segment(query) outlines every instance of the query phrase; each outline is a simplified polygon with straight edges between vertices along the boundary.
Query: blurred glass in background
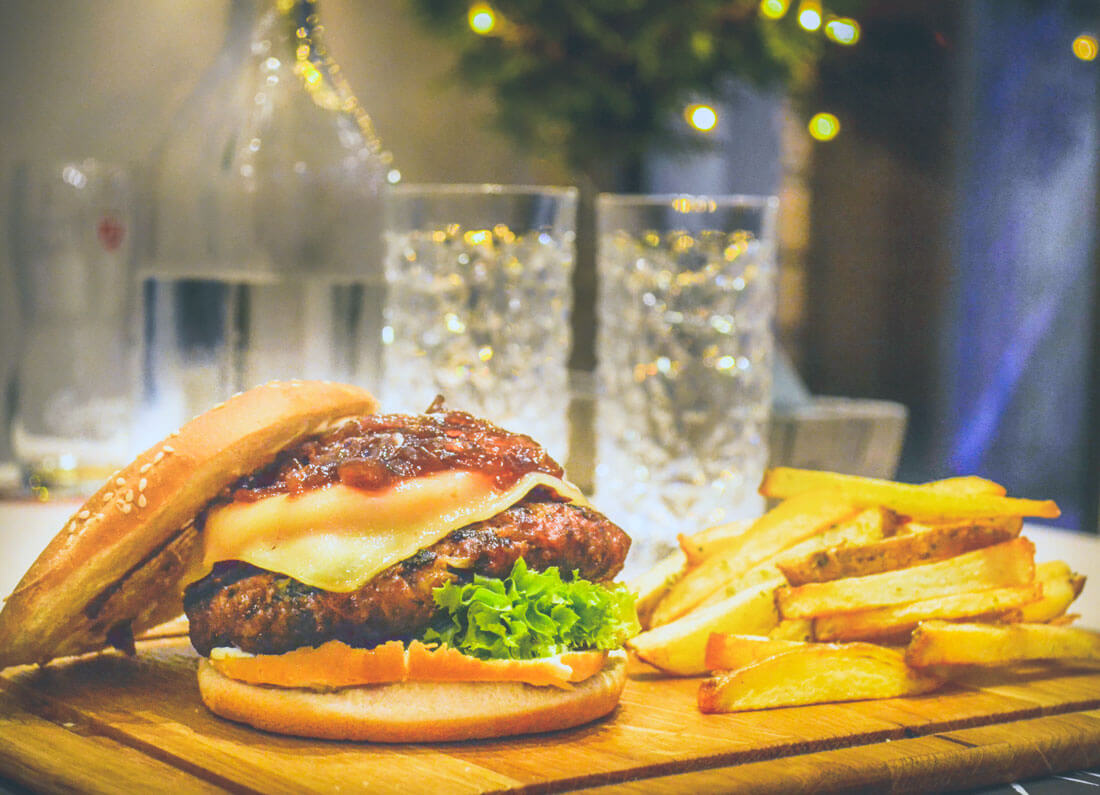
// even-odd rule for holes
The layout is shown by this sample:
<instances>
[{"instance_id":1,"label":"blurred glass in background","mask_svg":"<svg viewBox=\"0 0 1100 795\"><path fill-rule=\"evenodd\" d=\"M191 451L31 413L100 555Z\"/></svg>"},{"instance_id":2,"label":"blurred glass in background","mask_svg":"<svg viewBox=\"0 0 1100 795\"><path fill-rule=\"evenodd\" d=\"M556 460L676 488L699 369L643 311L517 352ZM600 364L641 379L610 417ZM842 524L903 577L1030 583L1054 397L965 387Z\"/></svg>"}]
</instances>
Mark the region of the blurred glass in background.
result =
<instances>
[{"instance_id":1,"label":"blurred glass in background","mask_svg":"<svg viewBox=\"0 0 1100 795\"><path fill-rule=\"evenodd\" d=\"M15 370L15 395L11 429L13 450L26 478L34 487L80 491L97 484L128 459L134 362L129 331L133 305L132 270L133 211L131 178L123 166L87 159L66 161L21 163L13 174L9 237L18 290L23 342Z\"/></svg>"},{"instance_id":2,"label":"blurred glass in background","mask_svg":"<svg viewBox=\"0 0 1100 795\"><path fill-rule=\"evenodd\" d=\"M643 196L602 194L597 206L599 299L597 448L596 487L600 508L617 517L634 539L630 567L640 572L676 546L676 536L736 518L757 515L763 504L756 491L768 459L768 421L770 416L776 296L775 227L778 200L774 197L716 196Z\"/></svg>"},{"instance_id":3,"label":"blurred glass in background","mask_svg":"<svg viewBox=\"0 0 1100 795\"><path fill-rule=\"evenodd\" d=\"M465 410L537 439L562 464L568 452L569 358L577 189L490 185L403 185L389 189L386 198L385 265L389 296L386 308L384 402L397 411L423 411L438 393L444 396L447 408Z\"/></svg>"}]
</instances>

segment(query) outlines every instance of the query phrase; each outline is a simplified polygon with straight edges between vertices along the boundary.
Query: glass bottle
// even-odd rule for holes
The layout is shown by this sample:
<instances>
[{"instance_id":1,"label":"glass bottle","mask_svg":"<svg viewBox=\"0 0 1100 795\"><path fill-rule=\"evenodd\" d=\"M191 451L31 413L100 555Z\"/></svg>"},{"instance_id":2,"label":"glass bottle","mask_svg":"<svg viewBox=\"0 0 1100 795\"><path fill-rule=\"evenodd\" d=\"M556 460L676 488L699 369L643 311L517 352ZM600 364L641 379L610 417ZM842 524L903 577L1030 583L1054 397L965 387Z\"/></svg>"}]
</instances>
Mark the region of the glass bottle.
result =
<instances>
[{"instance_id":1,"label":"glass bottle","mask_svg":"<svg viewBox=\"0 0 1100 795\"><path fill-rule=\"evenodd\" d=\"M381 265L381 188L388 175L397 178L369 120L324 49L315 0L231 0L223 48L173 121L169 134L154 154L150 237L141 278L143 312L141 317L144 429L150 441L232 393L275 378L322 378L371 385L378 381L384 286Z\"/></svg>"}]
</instances>

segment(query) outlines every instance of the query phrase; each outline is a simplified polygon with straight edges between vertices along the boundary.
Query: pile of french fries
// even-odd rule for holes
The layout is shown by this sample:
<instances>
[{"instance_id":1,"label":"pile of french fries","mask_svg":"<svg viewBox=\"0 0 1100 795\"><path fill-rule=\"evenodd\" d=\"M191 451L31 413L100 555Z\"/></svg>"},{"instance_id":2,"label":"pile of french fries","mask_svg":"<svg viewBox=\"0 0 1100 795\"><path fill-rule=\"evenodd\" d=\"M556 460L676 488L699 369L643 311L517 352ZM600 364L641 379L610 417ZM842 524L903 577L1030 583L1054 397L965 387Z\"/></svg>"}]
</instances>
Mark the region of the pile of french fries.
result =
<instances>
[{"instance_id":1,"label":"pile of french fries","mask_svg":"<svg viewBox=\"0 0 1100 795\"><path fill-rule=\"evenodd\" d=\"M916 485L816 471L778 468L767 471L759 492L779 503L759 519L722 525L680 538L680 549L633 582L643 629L628 645L638 658L672 675L712 675L699 686L699 708L705 712L725 712L826 702L917 695L936 689L956 666L994 666L1041 659L1100 659L1100 635L1069 626L1074 617L1066 613L1085 583L1062 560L1035 564L1033 543L1020 535L1024 517L1055 518L1060 514L1054 502L1009 498L1002 486L978 477L962 477Z\"/></svg>"}]
</instances>

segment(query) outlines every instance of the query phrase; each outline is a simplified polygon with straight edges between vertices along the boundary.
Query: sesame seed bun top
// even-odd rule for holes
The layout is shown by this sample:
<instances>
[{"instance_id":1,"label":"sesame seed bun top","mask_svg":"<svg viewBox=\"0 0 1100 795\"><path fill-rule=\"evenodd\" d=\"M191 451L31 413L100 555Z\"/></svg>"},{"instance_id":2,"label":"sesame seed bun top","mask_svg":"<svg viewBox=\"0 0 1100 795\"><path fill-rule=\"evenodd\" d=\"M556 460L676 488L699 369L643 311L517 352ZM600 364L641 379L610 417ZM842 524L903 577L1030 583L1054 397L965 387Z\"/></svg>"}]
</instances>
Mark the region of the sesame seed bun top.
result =
<instances>
[{"instance_id":1,"label":"sesame seed bun top","mask_svg":"<svg viewBox=\"0 0 1100 795\"><path fill-rule=\"evenodd\" d=\"M199 534L192 521L208 502L238 479L268 463L281 450L353 416L377 412L378 404L368 392L353 386L323 382L274 382L242 393L199 416L112 476L74 515L25 574L0 611L0 668L99 650L111 643L123 646L134 635L180 614L182 580L199 550Z\"/></svg>"}]
</instances>

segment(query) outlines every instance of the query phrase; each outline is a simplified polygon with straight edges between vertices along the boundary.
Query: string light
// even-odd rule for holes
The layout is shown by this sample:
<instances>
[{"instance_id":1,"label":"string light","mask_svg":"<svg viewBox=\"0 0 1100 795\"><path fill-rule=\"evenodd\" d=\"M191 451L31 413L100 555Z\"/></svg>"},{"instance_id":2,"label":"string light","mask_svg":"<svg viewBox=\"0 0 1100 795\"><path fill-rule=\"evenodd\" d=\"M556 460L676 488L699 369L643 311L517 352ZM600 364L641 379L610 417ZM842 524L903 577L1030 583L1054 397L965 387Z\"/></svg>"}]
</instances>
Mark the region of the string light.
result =
<instances>
[{"instance_id":1,"label":"string light","mask_svg":"<svg viewBox=\"0 0 1100 795\"><path fill-rule=\"evenodd\" d=\"M761 0L760 7L760 11L761 15L767 18L775 20L781 19L787 12L789 5L788 0Z\"/></svg>"},{"instance_id":2,"label":"string light","mask_svg":"<svg viewBox=\"0 0 1100 795\"><path fill-rule=\"evenodd\" d=\"M819 141L829 141L834 139L839 132L841 127L839 120L834 114L823 112L819 112L812 117L808 125L808 131L813 138Z\"/></svg>"},{"instance_id":3,"label":"string light","mask_svg":"<svg viewBox=\"0 0 1100 795\"><path fill-rule=\"evenodd\" d=\"M799 25L808 31L815 31L820 28L822 21L822 10L820 0L802 0L799 6L798 13L798 19Z\"/></svg>"},{"instance_id":4,"label":"string light","mask_svg":"<svg viewBox=\"0 0 1100 795\"><path fill-rule=\"evenodd\" d=\"M854 19L838 17L829 20L825 26L825 33L828 38L836 43L847 46L853 45L858 42L861 32L860 24Z\"/></svg>"},{"instance_id":5,"label":"string light","mask_svg":"<svg viewBox=\"0 0 1100 795\"><path fill-rule=\"evenodd\" d=\"M690 104L684 110L684 118L693 128L701 132L710 132L716 127L718 119L717 114L714 108L708 105L702 104Z\"/></svg>"},{"instance_id":6,"label":"string light","mask_svg":"<svg viewBox=\"0 0 1100 795\"><path fill-rule=\"evenodd\" d=\"M492 7L485 3L476 3L470 6L468 13L468 24L472 31L480 35L488 35L493 32L497 25L496 15Z\"/></svg>"},{"instance_id":7,"label":"string light","mask_svg":"<svg viewBox=\"0 0 1100 795\"><path fill-rule=\"evenodd\" d=\"M1095 35L1089 34L1081 34L1075 38L1072 44L1072 50L1074 55L1079 59L1087 62L1095 60L1100 50L1100 43Z\"/></svg>"}]
</instances>

